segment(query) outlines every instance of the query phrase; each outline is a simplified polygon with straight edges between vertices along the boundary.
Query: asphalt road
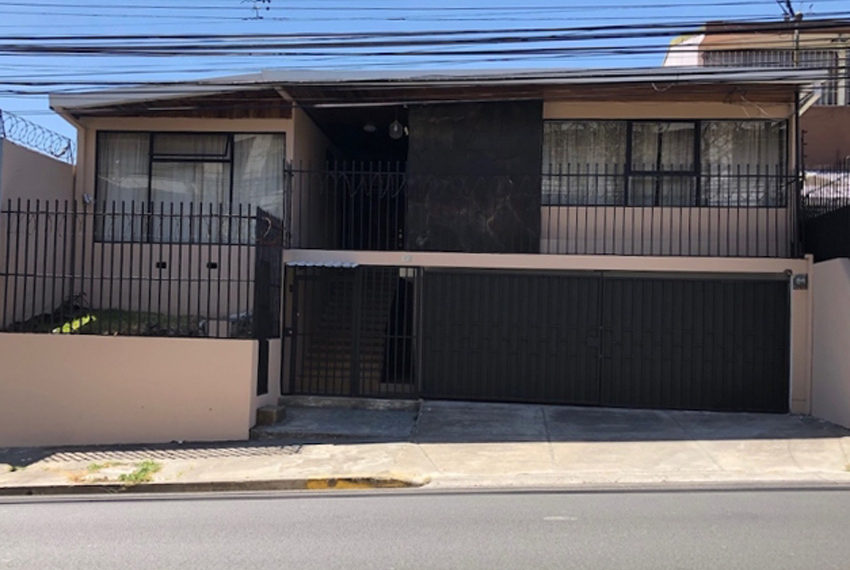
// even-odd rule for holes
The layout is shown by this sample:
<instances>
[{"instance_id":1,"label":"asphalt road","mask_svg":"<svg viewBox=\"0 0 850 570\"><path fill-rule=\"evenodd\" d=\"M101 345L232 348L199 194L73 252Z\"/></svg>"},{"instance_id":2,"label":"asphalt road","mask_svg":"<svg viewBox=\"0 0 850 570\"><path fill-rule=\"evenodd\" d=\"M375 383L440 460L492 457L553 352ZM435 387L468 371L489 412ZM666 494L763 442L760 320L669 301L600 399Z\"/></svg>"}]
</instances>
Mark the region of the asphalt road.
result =
<instances>
[{"instance_id":1,"label":"asphalt road","mask_svg":"<svg viewBox=\"0 0 850 570\"><path fill-rule=\"evenodd\" d=\"M850 559L850 491L834 490L783 491L547 493L539 492L473 493L438 493L278 494L65 499L0 499L0 568L264 568L631 568L849 568Z\"/></svg>"}]
</instances>

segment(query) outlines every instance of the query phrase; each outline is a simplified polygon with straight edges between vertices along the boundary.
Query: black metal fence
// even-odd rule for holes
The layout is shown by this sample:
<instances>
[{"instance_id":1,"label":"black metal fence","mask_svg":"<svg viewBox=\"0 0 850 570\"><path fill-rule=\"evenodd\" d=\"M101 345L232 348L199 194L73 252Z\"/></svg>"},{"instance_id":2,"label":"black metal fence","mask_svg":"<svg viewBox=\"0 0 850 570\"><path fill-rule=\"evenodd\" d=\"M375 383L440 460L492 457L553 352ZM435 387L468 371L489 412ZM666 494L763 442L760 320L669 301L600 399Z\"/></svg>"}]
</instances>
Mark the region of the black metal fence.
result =
<instances>
[{"instance_id":1,"label":"black metal fence","mask_svg":"<svg viewBox=\"0 0 850 570\"><path fill-rule=\"evenodd\" d=\"M803 214L807 220L850 205L850 157L834 164L825 166L808 168L806 172L802 195Z\"/></svg>"},{"instance_id":2,"label":"black metal fence","mask_svg":"<svg viewBox=\"0 0 850 570\"><path fill-rule=\"evenodd\" d=\"M537 175L462 174L440 175L410 173L403 163L330 164L326 169L294 168L286 204L292 218L288 246L303 249L450 251L473 253L540 253L544 254L781 257L800 257L799 177L779 171L747 167L705 170L700 174L664 173L634 175L593 165L567 167Z\"/></svg>"},{"instance_id":3,"label":"black metal fence","mask_svg":"<svg viewBox=\"0 0 850 570\"><path fill-rule=\"evenodd\" d=\"M831 165L811 168L806 171L802 200L802 211L804 219L804 233L805 253L812 253L816 262L842 257L850 257L850 157Z\"/></svg>"},{"instance_id":4,"label":"black metal fence","mask_svg":"<svg viewBox=\"0 0 850 570\"><path fill-rule=\"evenodd\" d=\"M281 289L281 262L284 230L281 220L259 208L244 206L229 212L221 205L127 203L95 204L19 200L0 209L0 329L5 331L116 335L148 335L229 338L274 338L280 334Z\"/></svg>"}]
</instances>

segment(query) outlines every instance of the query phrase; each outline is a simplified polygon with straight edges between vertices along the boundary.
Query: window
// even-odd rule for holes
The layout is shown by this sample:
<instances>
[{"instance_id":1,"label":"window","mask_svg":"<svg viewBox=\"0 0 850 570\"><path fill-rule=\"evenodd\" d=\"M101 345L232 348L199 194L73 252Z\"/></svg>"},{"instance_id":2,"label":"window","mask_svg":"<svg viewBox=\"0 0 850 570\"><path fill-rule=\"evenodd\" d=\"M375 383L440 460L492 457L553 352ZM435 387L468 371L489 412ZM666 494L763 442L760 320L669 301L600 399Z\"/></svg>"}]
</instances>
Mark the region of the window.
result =
<instances>
[{"instance_id":1,"label":"window","mask_svg":"<svg viewBox=\"0 0 850 570\"><path fill-rule=\"evenodd\" d=\"M196 214L200 209L238 213L240 208L259 207L277 217L283 218L285 155L285 134L171 133L100 132L97 141L97 163L96 196L102 212L121 211L122 205L128 214L132 209L139 213L146 204L148 209L179 212L188 213L191 207ZM179 224L177 219L154 215L150 224L144 216L126 215L121 218L104 215L97 232L100 239L164 241L206 241L226 238L223 228L210 226L203 230L189 224Z\"/></svg>"},{"instance_id":2,"label":"window","mask_svg":"<svg viewBox=\"0 0 850 570\"><path fill-rule=\"evenodd\" d=\"M630 124L630 149L627 205L644 206L660 205L669 206L683 206L696 204L696 173L695 122L636 122Z\"/></svg>"},{"instance_id":3,"label":"window","mask_svg":"<svg viewBox=\"0 0 850 570\"><path fill-rule=\"evenodd\" d=\"M783 206L787 191L785 129L785 122L760 120L662 121L570 121L545 121L544 135L542 204L554 205L704 206Z\"/></svg>"},{"instance_id":4,"label":"window","mask_svg":"<svg viewBox=\"0 0 850 570\"><path fill-rule=\"evenodd\" d=\"M543 182L543 204L555 203L567 205L613 205L623 203L625 182L623 176L626 151L626 141L627 123L620 121L548 121L544 123Z\"/></svg>"}]
</instances>

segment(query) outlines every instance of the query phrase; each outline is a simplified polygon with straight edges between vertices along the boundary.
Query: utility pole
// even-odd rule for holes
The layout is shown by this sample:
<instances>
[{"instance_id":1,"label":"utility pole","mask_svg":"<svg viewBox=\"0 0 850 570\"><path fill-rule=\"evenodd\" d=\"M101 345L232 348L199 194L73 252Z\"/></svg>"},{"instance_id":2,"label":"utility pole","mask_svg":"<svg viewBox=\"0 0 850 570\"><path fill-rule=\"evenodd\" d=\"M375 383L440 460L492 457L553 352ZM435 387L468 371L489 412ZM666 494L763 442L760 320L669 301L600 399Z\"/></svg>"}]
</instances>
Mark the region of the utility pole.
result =
<instances>
[{"instance_id":1,"label":"utility pole","mask_svg":"<svg viewBox=\"0 0 850 570\"><path fill-rule=\"evenodd\" d=\"M803 14L795 10L791 0L776 0L783 12L785 21L793 22L793 48L792 57L793 67L799 67L800 36L799 25L803 18Z\"/></svg>"}]
</instances>

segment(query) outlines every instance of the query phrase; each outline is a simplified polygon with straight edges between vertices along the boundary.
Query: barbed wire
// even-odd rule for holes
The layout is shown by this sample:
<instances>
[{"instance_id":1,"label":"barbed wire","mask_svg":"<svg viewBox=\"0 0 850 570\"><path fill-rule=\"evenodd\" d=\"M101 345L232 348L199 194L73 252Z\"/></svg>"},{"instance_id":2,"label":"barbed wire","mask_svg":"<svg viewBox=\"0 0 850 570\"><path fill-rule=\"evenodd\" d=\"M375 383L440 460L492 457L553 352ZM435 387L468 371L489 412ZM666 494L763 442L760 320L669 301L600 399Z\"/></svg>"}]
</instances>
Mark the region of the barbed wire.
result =
<instances>
[{"instance_id":1,"label":"barbed wire","mask_svg":"<svg viewBox=\"0 0 850 570\"><path fill-rule=\"evenodd\" d=\"M76 147L75 142L71 139L32 122L24 118L0 109L0 139L5 139L28 148L71 164L75 163Z\"/></svg>"}]
</instances>

